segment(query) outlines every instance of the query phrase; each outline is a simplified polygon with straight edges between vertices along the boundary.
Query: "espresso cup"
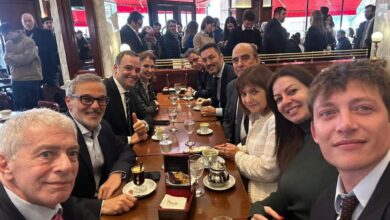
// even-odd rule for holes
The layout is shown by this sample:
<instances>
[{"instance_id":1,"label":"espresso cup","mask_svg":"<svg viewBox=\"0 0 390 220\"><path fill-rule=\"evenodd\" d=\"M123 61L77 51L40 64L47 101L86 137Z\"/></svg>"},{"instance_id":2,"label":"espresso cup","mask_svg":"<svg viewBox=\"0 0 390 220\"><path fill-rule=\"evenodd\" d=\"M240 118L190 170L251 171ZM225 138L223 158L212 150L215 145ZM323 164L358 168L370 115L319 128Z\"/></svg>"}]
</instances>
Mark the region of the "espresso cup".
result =
<instances>
[{"instance_id":1,"label":"espresso cup","mask_svg":"<svg viewBox=\"0 0 390 220\"><path fill-rule=\"evenodd\" d=\"M199 109L201 109L202 105L202 103L197 102L196 104L196 108Z\"/></svg>"},{"instance_id":2,"label":"espresso cup","mask_svg":"<svg viewBox=\"0 0 390 220\"><path fill-rule=\"evenodd\" d=\"M209 166L210 166L216 162L218 157L218 150L217 150L213 148L208 148L210 149L206 149L202 151L202 154L207 162Z\"/></svg>"},{"instance_id":3,"label":"espresso cup","mask_svg":"<svg viewBox=\"0 0 390 220\"><path fill-rule=\"evenodd\" d=\"M155 134L158 140L163 140L164 138L164 128L162 127L157 127L154 129L155 133Z\"/></svg>"},{"instance_id":4,"label":"espresso cup","mask_svg":"<svg viewBox=\"0 0 390 220\"><path fill-rule=\"evenodd\" d=\"M145 179L144 174L144 167L139 164L136 165L131 168L131 169L133 176L133 180L135 185L140 186L144 183Z\"/></svg>"},{"instance_id":5,"label":"espresso cup","mask_svg":"<svg viewBox=\"0 0 390 220\"><path fill-rule=\"evenodd\" d=\"M200 123L200 132L204 134L208 132L209 130L208 131L209 127L209 123L203 122L204 123Z\"/></svg>"}]
</instances>

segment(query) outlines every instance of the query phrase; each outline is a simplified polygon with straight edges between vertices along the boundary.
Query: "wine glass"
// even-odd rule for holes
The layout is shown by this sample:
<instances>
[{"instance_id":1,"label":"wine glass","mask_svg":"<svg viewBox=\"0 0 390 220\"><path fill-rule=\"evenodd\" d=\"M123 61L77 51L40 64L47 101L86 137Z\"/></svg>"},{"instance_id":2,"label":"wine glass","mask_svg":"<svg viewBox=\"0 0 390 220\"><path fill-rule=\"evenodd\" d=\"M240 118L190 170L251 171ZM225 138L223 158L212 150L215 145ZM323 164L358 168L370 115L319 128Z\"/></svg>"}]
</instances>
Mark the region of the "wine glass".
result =
<instances>
[{"instance_id":1,"label":"wine glass","mask_svg":"<svg viewBox=\"0 0 390 220\"><path fill-rule=\"evenodd\" d=\"M170 93L169 96L170 102L171 100L172 105L176 106L179 98L177 94L175 93Z\"/></svg>"},{"instance_id":2,"label":"wine glass","mask_svg":"<svg viewBox=\"0 0 390 220\"><path fill-rule=\"evenodd\" d=\"M145 191L146 190L145 186L143 186L145 179L144 172L144 168L142 163L138 164L137 164L131 168L131 169L133 176L133 181L136 186L134 190L136 194L137 193L141 193Z\"/></svg>"},{"instance_id":3,"label":"wine glass","mask_svg":"<svg viewBox=\"0 0 390 220\"><path fill-rule=\"evenodd\" d=\"M185 97L187 101L187 105L186 105L189 109L191 107L192 93L190 91L186 91L185 96Z\"/></svg>"},{"instance_id":4,"label":"wine glass","mask_svg":"<svg viewBox=\"0 0 390 220\"><path fill-rule=\"evenodd\" d=\"M204 160L202 155L196 154L194 154L189 157L190 171L191 178L194 178L195 180L195 184L196 188L195 195L196 197L200 197L205 194L205 190L199 186L198 180L202 174L204 170Z\"/></svg>"},{"instance_id":5,"label":"wine glass","mask_svg":"<svg viewBox=\"0 0 390 220\"><path fill-rule=\"evenodd\" d=\"M192 117L190 118L186 118L184 121L184 126L186 131L188 135L188 140L185 144L187 147L188 145L191 151L192 146L196 145L194 141L191 141L191 134L193 133L195 126L195 122Z\"/></svg>"},{"instance_id":6,"label":"wine glass","mask_svg":"<svg viewBox=\"0 0 390 220\"><path fill-rule=\"evenodd\" d=\"M178 95L180 94L181 88L182 88L180 83L175 83L174 86L175 93Z\"/></svg>"},{"instance_id":7,"label":"wine glass","mask_svg":"<svg viewBox=\"0 0 390 220\"><path fill-rule=\"evenodd\" d=\"M176 132L177 130L175 126L176 116L177 118L178 112L176 107L169 107L168 109L168 113L169 119L172 124L172 128L169 130L172 132Z\"/></svg>"}]
</instances>

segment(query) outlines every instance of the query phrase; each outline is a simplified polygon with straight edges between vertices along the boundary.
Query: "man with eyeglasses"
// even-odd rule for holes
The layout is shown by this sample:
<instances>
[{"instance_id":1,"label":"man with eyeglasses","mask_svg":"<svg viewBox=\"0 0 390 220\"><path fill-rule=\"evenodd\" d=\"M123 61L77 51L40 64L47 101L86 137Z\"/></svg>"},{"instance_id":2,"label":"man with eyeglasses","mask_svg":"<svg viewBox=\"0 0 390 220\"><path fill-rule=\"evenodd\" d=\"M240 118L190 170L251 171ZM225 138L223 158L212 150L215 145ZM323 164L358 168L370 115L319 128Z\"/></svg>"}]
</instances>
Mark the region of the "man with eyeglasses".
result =
<instances>
[{"instance_id":1,"label":"man with eyeglasses","mask_svg":"<svg viewBox=\"0 0 390 220\"><path fill-rule=\"evenodd\" d=\"M224 132L227 140L234 144L243 143L244 145L248 129L249 120L248 117L244 115L243 109L239 102L238 93L236 86L237 79L233 79L227 86L226 92L227 94L227 101L222 125L223 125ZM233 68L235 73L238 78L250 67L257 65L260 61L256 50L256 46L252 44L246 43L238 43L233 50L232 57Z\"/></svg>"},{"instance_id":2,"label":"man with eyeglasses","mask_svg":"<svg viewBox=\"0 0 390 220\"><path fill-rule=\"evenodd\" d=\"M106 94L106 89L100 77L93 74L82 74L73 79L68 86L66 93L66 103L69 110L68 114L74 121L76 125L78 134L78 143L80 147L79 156L79 168L72 194L74 196L80 198L80 203L94 212L98 216L102 214L111 215L119 214L129 211L131 207L135 204L136 198L127 194L123 194L113 197L113 193L120 187L122 180L128 177L130 172L130 167L134 165L136 161L136 156L134 152L130 147L114 134L110 126L106 121L102 120L109 100Z\"/></svg>"},{"instance_id":3,"label":"man with eyeglasses","mask_svg":"<svg viewBox=\"0 0 390 220\"><path fill-rule=\"evenodd\" d=\"M123 51L118 54L115 60L113 77L103 80L107 90L107 95L110 99L104 118L111 126L115 134L122 137L120 138L125 142L131 144L135 144L147 139L148 137L148 130L152 127L153 117L149 114L145 114L145 109L141 99L135 94L134 87L138 79L138 74L140 74L141 64L138 54L132 51Z\"/></svg>"}]
</instances>

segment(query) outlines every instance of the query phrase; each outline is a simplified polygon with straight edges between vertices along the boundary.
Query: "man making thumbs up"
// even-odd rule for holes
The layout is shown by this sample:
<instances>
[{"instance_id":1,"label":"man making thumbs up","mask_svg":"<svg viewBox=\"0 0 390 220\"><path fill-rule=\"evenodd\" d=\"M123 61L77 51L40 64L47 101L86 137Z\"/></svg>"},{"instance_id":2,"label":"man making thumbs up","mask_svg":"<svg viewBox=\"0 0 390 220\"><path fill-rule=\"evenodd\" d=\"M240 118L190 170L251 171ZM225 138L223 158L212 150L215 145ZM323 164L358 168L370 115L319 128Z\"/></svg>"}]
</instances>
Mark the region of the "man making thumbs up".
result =
<instances>
[{"instance_id":1,"label":"man making thumbs up","mask_svg":"<svg viewBox=\"0 0 390 220\"><path fill-rule=\"evenodd\" d=\"M137 143L147 139L149 127L151 127L153 120L151 116L145 114L145 112L142 108L142 102L132 89L137 81L140 70L140 60L138 55L131 51L123 51L118 54L115 61L113 76L103 81L107 90L107 95L110 99L104 116L104 120L108 121L116 135L121 136L121 139L131 144Z\"/></svg>"}]
</instances>

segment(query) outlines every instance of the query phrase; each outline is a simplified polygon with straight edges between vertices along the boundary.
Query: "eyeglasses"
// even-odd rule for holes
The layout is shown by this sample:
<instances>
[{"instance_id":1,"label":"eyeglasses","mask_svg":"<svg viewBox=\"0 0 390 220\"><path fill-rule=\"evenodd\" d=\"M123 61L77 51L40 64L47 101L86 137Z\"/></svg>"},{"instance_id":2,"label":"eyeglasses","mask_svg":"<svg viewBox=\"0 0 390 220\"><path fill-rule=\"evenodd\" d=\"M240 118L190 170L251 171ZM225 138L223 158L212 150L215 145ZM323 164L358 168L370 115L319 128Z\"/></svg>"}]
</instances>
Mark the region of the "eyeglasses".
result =
<instances>
[{"instance_id":1,"label":"eyeglasses","mask_svg":"<svg viewBox=\"0 0 390 220\"><path fill-rule=\"evenodd\" d=\"M96 98L88 95L84 95L80 96L72 95L71 97L79 99L82 104L85 105L92 105L94 102L96 100L99 106L106 106L109 102L109 97L104 97L106 96Z\"/></svg>"}]
</instances>

